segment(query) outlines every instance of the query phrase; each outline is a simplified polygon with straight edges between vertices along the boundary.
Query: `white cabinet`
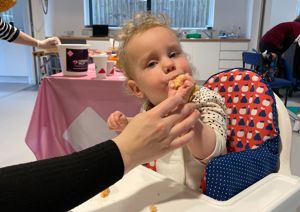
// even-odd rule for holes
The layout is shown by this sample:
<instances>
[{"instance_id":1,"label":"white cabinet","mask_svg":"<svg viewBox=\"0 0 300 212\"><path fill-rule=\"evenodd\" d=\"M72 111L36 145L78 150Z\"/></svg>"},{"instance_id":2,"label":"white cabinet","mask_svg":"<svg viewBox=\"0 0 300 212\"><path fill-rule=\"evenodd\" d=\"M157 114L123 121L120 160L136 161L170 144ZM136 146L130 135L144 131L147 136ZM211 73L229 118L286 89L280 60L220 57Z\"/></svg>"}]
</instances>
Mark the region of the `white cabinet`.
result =
<instances>
[{"instance_id":1,"label":"white cabinet","mask_svg":"<svg viewBox=\"0 0 300 212\"><path fill-rule=\"evenodd\" d=\"M194 79L199 80L206 80L212 75L218 72L219 57L220 47L220 42L210 42L188 41L182 41L181 43L183 50L188 56L191 63L194 67Z\"/></svg>"},{"instance_id":2,"label":"white cabinet","mask_svg":"<svg viewBox=\"0 0 300 212\"><path fill-rule=\"evenodd\" d=\"M221 41L220 44L220 53L219 68L220 70L238 67L242 67L242 52L248 50L248 42L231 42Z\"/></svg>"}]
</instances>

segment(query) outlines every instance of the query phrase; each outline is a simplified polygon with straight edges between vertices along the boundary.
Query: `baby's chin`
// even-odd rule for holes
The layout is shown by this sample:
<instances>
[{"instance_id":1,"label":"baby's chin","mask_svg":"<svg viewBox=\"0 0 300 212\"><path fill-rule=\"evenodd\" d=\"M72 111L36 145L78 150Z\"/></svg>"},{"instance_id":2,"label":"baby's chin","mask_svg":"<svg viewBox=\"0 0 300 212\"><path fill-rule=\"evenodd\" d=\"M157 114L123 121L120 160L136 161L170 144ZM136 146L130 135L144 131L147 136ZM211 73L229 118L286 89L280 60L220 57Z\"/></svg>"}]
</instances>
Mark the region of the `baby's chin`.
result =
<instances>
[{"instance_id":1,"label":"baby's chin","mask_svg":"<svg viewBox=\"0 0 300 212\"><path fill-rule=\"evenodd\" d=\"M152 100L148 99L149 102L154 106L158 105L159 104L168 98L168 95L165 95L165 97L160 99Z\"/></svg>"}]
</instances>

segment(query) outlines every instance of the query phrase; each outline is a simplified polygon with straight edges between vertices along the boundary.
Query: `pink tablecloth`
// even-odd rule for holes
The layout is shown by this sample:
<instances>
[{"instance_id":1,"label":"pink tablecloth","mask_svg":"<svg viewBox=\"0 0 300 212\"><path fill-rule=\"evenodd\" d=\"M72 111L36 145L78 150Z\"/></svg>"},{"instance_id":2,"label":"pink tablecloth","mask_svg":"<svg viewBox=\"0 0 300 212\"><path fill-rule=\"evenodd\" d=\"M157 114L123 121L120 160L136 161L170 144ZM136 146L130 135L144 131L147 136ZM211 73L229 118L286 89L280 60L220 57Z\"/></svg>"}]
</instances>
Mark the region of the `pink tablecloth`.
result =
<instances>
[{"instance_id":1,"label":"pink tablecloth","mask_svg":"<svg viewBox=\"0 0 300 212\"><path fill-rule=\"evenodd\" d=\"M66 77L61 74L57 74L44 79L40 88L35 105L25 141L35 155L37 159L43 159L68 154L88 147L104 141L115 136L115 133L109 130L106 125L106 121L110 113L116 110L120 110L130 117L138 113L141 103L126 90L125 79L117 76L109 77L102 80L95 78L95 72L89 71L87 76L81 77Z\"/></svg>"}]
</instances>

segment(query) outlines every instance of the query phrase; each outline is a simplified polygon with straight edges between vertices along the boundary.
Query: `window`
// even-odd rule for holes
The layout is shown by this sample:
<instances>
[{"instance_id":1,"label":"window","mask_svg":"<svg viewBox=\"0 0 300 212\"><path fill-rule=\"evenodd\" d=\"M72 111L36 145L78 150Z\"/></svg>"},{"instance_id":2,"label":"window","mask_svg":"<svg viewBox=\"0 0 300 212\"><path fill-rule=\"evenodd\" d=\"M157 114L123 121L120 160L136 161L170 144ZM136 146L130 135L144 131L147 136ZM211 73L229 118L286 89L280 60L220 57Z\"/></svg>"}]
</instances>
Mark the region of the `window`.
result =
<instances>
[{"instance_id":1,"label":"window","mask_svg":"<svg viewBox=\"0 0 300 212\"><path fill-rule=\"evenodd\" d=\"M7 22L8 23L13 22L13 14L12 10L7 10L9 11L6 11L1 14L0 15L3 19L3 21Z\"/></svg>"},{"instance_id":2,"label":"window","mask_svg":"<svg viewBox=\"0 0 300 212\"><path fill-rule=\"evenodd\" d=\"M136 12L150 10L154 14L162 13L167 15L171 20L172 27L189 28L205 28L213 25L214 0L84 0L84 16L85 25L102 24L113 26L120 26L126 19L130 19Z\"/></svg>"}]
</instances>

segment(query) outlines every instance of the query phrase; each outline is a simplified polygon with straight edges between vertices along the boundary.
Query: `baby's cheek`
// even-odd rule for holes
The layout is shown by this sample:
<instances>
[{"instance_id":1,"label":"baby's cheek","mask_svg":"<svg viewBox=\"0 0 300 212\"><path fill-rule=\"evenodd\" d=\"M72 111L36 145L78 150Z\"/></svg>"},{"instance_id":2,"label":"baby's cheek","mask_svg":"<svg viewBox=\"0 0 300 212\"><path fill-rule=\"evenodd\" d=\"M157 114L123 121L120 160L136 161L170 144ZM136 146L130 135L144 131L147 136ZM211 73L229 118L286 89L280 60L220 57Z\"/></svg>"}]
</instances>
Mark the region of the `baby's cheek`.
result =
<instances>
[{"instance_id":1,"label":"baby's cheek","mask_svg":"<svg viewBox=\"0 0 300 212\"><path fill-rule=\"evenodd\" d=\"M192 69L189 63L184 63L182 67L182 71L183 69L184 73L189 73L187 74L193 75L192 70Z\"/></svg>"}]
</instances>

